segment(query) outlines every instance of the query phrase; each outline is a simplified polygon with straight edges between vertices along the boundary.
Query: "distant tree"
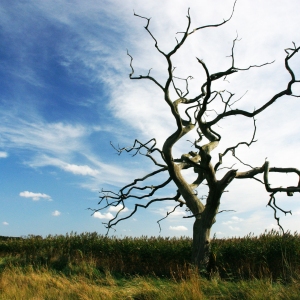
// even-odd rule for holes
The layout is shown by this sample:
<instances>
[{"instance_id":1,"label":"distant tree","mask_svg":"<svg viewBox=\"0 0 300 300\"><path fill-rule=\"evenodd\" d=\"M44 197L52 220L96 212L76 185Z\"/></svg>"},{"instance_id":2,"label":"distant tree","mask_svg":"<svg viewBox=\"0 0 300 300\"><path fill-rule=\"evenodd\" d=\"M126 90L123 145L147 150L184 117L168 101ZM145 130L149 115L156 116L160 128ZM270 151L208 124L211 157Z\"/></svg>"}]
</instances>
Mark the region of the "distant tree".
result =
<instances>
[{"instance_id":1,"label":"distant tree","mask_svg":"<svg viewBox=\"0 0 300 300\"><path fill-rule=\"evenodd\" d=\"M216 215L221 212L219 208L222 195L226 189L234 179L251 179L256 180L263 184L270 197L268 204L274 211L274 217L281 228L277 214L277 209L286 214L291 212L282 209L276 205L275 194L285 192L288 196L292 196L294 192L300 192L300 186L278 187L271 187L268 178L269 172L282 173L294 173L300 175L300 171L295 168L286 168L270 167L268 161L264 162L262 166L253 167L241 161L236 155L236 150L243 145L251 146L255 142L256 126L255 116L259 114L271 106L275 101L284 96L300 97L292 92L293 83L299 82L289 64L290 60L300 49L293 42L293 47L285 49L285 68L290 77L286 88L265 101L263 105L251 112L236 107L237 100L230 91L217 91L212 88L218 80L226 80L232 74L270 64L252 65L246 68L240 68L235 65L234 49L237 38L233 40L231 55L231 65L228 69L212 74L203 60L196 58L206 75L206 79L199 87L200 91L196 96L190 97L189 86L190 76L186 78L180 78L174 75L175 68L172 61L173 55L179 51L189 37L197 32L206 28L222 26L232 18L235 7L235 2L230 17L218 24L201 26L191 30L191 18L188 10L187 19L187 25L176 45L169 53L162 52L157 40L149 29L150 19L134 13L137 17L145 19L146 23L145 29L153 40L156 50L165 58L167 70L167 79L163 84L150 75L150 71L145 75L134 76L133 58L129 53L131 72L129 76L131 80L150 80L161 90L163 98L170 108L166 113L172 115L177 128L164 142L162 149L156 148L156 139L154 138L144 143L136 139L133 146L125 148L115 147L119 154L125 151L134 155L139 154L146 156L153 162L157 169L140 178L135 179L117 192L103 190L99 202L101 207L94 212L113 206L121 205L122 207L115 217L105 224L108 230L120 222L133 216L139 208L146 208L154 202L169 201L174 201L174 209L167 213L166 217L180 207L184 206L190 213L190 218L194 218L193 232L192 263L202 269L206 267L209 259L211 229L216 220ZM215 164L212 163L212 154L221 142L221 136L216 128L220 121L236 116L240 116L253 119L253 134L250 142L242 141L226 149L223 153L219 153ZM192 143L193 151L188 150L178 158L173 156L173 148L190 130L195 130L198 138ZM230 153L249 170L240 172L232 167L226 168L221 168L225 156ZM173 196L160 197L156 194L172 182L176 184L177 189ZM167 173L167 179L159 184L153 185L142 184L146 181L162 173ZM120 213L125 207L129 198L137 201L132 211L125 216L121 217ZM195 174L195 179L192 183L185 180L182 170L192 169ZM205 197L199 197L196 189L202 184L207 185L208 193ZM176 83L180 80L184 81L185 89L180 89ZM219 111L215 110L217 105L212 106L219 100ZM170 98L173 91L177 95L175 99ZM185 110L179 110L179 106L184 106ZM262 175L261 179L257 178L258 173ZM223 174L218 173L222 169Z\"/></svg>"}]
</instances>

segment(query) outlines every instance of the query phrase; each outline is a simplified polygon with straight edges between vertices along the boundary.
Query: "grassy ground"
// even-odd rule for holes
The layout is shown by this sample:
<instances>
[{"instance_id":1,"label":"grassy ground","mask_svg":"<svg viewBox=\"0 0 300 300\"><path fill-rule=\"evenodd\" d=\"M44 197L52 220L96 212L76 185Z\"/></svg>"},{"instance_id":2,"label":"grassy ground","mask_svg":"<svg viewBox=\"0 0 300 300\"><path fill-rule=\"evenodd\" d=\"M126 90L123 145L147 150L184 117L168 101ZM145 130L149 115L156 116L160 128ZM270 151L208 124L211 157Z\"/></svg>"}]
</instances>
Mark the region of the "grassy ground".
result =
<instances>
[{"instance_id":1,"label":"grassy ground","mask_svg":"<svg viewBox=\"0 0 300 300\"><path fill-rule=\"evenodd\" d=\"M289 299L300 299L300 280L294 279L288 283L276 282L266 279L255 279L243 281L243 280L234 282L226 281L216 278L209 280L202 278L195 274L190 274L189 278L183 280L165 279L154 277L143 277L139 276L125 277L114 277L108 272L100 274L94 272L92 277L79 275L69 276L60 273L45 269L35 270L30 266L25 268L12 267L3 269L0 276L0 299L33 299L37 300L44 299L103 299L107 300L112 299L133 299L140 300L153 299L157 300L164 299L185 299L189 300L198 299L260 299L264 300Z\"/></svg>"},{"instance_id":2,"label":"grassy ground","mask_svg":"<svg viewBox=\"0 0 300 300\"><path fill-rule=\"evenodd\" d=\"M14 299L18 300L37 299L133 299L137 300L184 299L190 300L197 299L261 299L265 300L290 299L300 300L300 237L299 233L281 235L273 231L257 237L250 235L240 238L213 240L210 262L210 280L202 277L189 269L191 242L190 238L126 238L122 239L99 236L95 233L71 234L64 236L49 236L45 238L33 236L22 238L0 238L0 299Z\"/></svg>"},{"instance_id":3,"label":"grassy ground","mask_svg":"<svg viewBox=\"0 0 300 300\"><path fill-rule=\"evenodd\" d=\"M182 273L190 263L192 240L186 237L178 238L147 237L133 238L104 237L95 233L84 233L80 234L73 233L65 235L49 236L44 238L36 236L14 239L0 239L0 258L6 258L6 262L0 264L0 268L7 265L26 266L30 265L42 267L57 271L61 271L66 275L77 275L75 265L93 264L99 270L110 270L112 274L121 273L119 274L141 275L146 276L154 274L158 276L173 276L178 270ZM217 272L222 279L230 280L234 279L271 278L276 281L278 279L288 279L295 274L300 274L300 235L296 233L287 233L283 235L275 231L271 231L258 236L248 235L242 238L218 239L213 239L209 267L209 272Z\"/></svg>"}]
</instances>

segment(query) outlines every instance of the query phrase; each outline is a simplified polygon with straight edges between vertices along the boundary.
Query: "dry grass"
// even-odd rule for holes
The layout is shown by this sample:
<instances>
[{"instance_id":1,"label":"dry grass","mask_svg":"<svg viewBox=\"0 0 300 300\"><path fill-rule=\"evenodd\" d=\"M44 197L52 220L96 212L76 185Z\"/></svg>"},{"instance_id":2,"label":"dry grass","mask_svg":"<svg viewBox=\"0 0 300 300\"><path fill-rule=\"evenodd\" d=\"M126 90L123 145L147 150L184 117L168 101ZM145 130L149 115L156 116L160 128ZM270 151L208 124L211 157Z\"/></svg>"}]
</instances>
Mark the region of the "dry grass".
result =
<instances>
[{"instance_id":1,"label":"dry grass","mask_svg":"<svg viewBox=\"0 0 300 300\"><path fill-rule=\"evenodd\" d=\"M0 299L32 299L38 300L45 299L103 299L107 300L112 299L159 300L166 299L198 300L205 299L261 299L265 300L294 299L300 299L300 281L294 280L290 284L275 283L270 280L252 280L232 282L225 281L216 278L211 280L204 279L194 273L190 274L189 279L184 280L164 279L137 276L125 279L125 278L118 279L111 276L109 272L97 278L92 279L82 276L74 276L68 277L60 273L56 273L47 269L35 270L31 267L21 268L14 267L3 270L0 276Z\"/></svg>"},{"instance_id":2,"label":"dry grass","mask_svg":"<svg viewBox=\"0 0 300 300\"><path fill-rule=\"evenodd\" d=\"M198 273L191 271L187 260L190 256L191 240L187 238L176 239L162 238L105 238L94 233L74 234L63 236L51 236L44 238L31 236L20 239L0 239L0 299L37 299L132 299L139 300L198 299L254 299L273 300L300 299L300 235L296 233L282 236L275 232L270 232L257 237L250 235L246 237L213 241L212 256L210 263L211 276L210 280L200 277Z\"/></svg>"},{"instance_id":3,"label":"dry grass","mask_svg":"<svg viewBox=\"0 0 300 300\"><path fill-rule=\"evenodd\" d=\"M36 299L34 300L50 299L113 299L113 290L108 286L103 286L96 283L92 283L85 278L68 278L62 275L53 274L53 273L45 271L38 271L28 270L25 272L19 269L12 270L5 270L1 275L0 281L1 299Z\"/></svg>"}]
</instances>

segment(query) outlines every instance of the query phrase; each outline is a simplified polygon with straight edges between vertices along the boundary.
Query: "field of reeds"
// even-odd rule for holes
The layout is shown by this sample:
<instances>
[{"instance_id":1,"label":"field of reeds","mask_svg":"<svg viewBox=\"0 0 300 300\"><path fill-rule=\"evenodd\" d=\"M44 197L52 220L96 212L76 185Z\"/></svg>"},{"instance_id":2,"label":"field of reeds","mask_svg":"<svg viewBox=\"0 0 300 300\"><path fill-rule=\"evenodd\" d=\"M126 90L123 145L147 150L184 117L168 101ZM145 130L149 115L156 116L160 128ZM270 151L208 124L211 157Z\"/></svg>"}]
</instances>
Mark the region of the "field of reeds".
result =
<instances>
[{"instance_id":1,"label":"field of reeds","mask_svg":"<svg viewBox=\"0 0 300 300\"><path fill-rule=\"evenodd\" d=\"M270 231L256 237L251 234L243 238L215 239L212 242L211 254L208 273L202 278L190 265L192 239L186 237L178 238L145 237L137 238L121 238L100 236L96 233L71 234L42 237L36 236L29 236L22 238L10 238L0 237L0 299L300 299L300 235L288 233L282 235L275 231Z\"/></svg>"}]
</instances>

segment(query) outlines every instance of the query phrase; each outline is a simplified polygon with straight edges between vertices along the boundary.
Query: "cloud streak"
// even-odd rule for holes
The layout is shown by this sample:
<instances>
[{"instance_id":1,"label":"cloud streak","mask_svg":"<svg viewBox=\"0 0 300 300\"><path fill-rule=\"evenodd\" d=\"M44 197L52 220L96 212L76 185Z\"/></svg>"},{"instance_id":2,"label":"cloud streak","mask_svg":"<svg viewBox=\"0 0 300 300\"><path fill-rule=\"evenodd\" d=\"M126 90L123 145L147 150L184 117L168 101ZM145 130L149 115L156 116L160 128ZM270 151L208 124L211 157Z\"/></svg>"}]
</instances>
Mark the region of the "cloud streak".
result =
<instances>
[{"instance_id":1,"label":"cloud streak","mask_svg":"<svg viewBox=\"0 0 300 300\"><path fill-rule=\"evenodd\" d=\"M42 198L43 199L47 199L45 200L52 201L51 196L48 195L43 193L37 193L26 191L22 191L24 192L20 192L19 195L21 197L28 198L32 198L33 201L38 201Z\"/></svg>"},{"instance_id":2,"label":"cloud streak","mask_svg":"<svg viewBox=\"0 0 300 300\"><path fill-rule=\"evenodd\" d=\"M169 226L169 229L175 231L186 231L189 229L187 227L183 226L179 226L181 225L177 226Z\"/></svg>"},{"instance_id":3,"label":"cloud streak","mask_svg":"<svg viewBox=\"0 0 300 300\"><path fill-rule=\"evenodd\" d=\"M21 119L9 112L1 112L4 121L0 125L0 129L2 133L0 140L5 141L5 146L14 149L20 149L23 151L27 151L27 155L23 159L25 164L34 168L39 168L47 166L54 166L64 171L75 175L88 176L97 180L81 184L89 188L99 188L99 182L106 182L111 183L124 182L126 176L126 172L123 168L113 164L103 163L101 160L101 148L100 151L100 157L92 152L93 141L88 138L93 133L101 131L103 127L87 126L80 124L70 124L61 122L55 123L48 123L32 116L27 120ZM6 158L9 155L5 152L0 152L0 157Z\"/></svg>"},{"instance_id":4,"label":"cloud streak","mask_svg":"<svg viewBox=\"0 0 300 300\"><path fill-rule=\"evenodd\" d=\"M70 172L77 175L81 175L85 176L87 175L91 176L95 176L100 173L98 171L93 169L86 165L81 165L68 164L64 164L62 167L62 169L68 172Z\"/></svg>"},{"instance_id":5,"label":"cloud streak","mask_svg":"<svg viewBox=\"0 0 300 300\"><path fill-rule=\"evenodd\" d=\"M74 151L78 151L83 148L82 143L85 137L89 136L90 130L82 125L78 125L66 124L61 122L55 123L48 123L40 120L36 120L33 116L29 116L29 120L22 119L12 114L12 112L2 112L3 123L1 121L0 129L2 133L2 139L6 141L6 146L16 148L29 149L32 151L38 151L42 150L49 153L64 155L68 154Z\"/></svg>"}]
</instances>

